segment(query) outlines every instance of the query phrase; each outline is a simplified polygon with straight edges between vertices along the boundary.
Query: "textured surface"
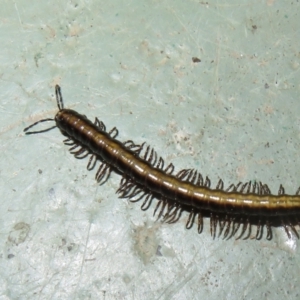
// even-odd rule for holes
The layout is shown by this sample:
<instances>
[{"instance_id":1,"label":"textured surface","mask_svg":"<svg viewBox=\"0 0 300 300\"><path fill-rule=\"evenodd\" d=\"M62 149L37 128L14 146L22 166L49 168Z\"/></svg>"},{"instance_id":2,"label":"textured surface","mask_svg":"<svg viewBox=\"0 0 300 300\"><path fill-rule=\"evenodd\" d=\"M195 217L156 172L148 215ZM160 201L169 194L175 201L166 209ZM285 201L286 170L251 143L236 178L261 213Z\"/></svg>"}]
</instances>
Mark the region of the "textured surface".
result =
<instances>
[{"instance_id":1,"label":"textured surface","mask_svg":"<svg viewBox=\"0 0 300 300\"><path fill-rule=\"evenodd\" d=\"M118 126L120 140L148 141L167 162L172 161L177 169L195 167L215 183L221 177L227 184L240 181L260 180L268 184L274 193L281 182L289 193L294 193L300 184L299 168L300 130L299 77L300 49L299 14L300 4L296 1L213 1L209 2L189 1L69 1L65 4L43 1L32 3L22 0L3 3L0 13L1 26L0 81L1 121L1 218L0 299L225 299L298 299L300 265L298 241L287 239L282 229L275 230L273 241L211 240L207 221L203 234L198 235L195 228L188 231L184 229L185 217L175 225L160 224L152 218L152 210L142 212L137 205L118 199L115 194L120 178L115 173L105 186L97 186L93 178L94 174L85 169L87 161L79 161L69 155L58 130L34 136L23 136L23 127L39 119L53 116L57 110L54 98L54 84L61 84L66 107L75 109L93 119L96 115L109 127Z\"/></svg>"}]
</instances>

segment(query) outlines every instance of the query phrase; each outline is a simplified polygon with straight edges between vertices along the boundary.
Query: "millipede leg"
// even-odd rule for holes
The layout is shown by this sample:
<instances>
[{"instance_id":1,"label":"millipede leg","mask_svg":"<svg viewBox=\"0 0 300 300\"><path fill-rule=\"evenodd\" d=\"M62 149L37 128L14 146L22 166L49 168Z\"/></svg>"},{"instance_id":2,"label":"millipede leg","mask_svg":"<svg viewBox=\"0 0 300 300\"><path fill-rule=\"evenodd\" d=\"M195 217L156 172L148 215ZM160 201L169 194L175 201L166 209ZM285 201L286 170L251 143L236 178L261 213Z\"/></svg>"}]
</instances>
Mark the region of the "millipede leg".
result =
<instances>
[{"instance_id":1,"label":"millipede leg","mask_svg":"<svg viewBox=\"0 0 300 300\"><path fill-rule=\"evenodd\" d=\"M272 229L269 222L267 220L266 225L267 231L267 235L266 239L269 240L271 240L273 235L272 234Z\"/></svg>"},{"instance_id":2,"label":"millipede leg","mask_svg":"<svg viewBox=\"0 0 300 300\"><path fill-rule=\"evenodd\" d=\"M99 130L106 132L106 128L105 124L96 117L95 120L94 124L99 128Z\"/></svg>"},{"instance_id":3,"label":"millipede leg","mask_svg":"<svg viewBox=\"0 0 300 300\"><path fill-rule=\"evenodd\" d=\"M238 240L244 235L244 234L247 228L247 224L248 225L246 221L241 218L240 221L240 225L242 222L243 226L244 227L242 227L240 235L235 239Z\"/></svg>"},{"instance_id":4,"label":"millipede leg","mask_svg":"<svg viewBox=\"0 0 300 300\"><path fill-rule=\"evenodd\" d=\"M118 133L119 133L117 128L115 127L114 127L107 133L109 134L112 139L113 137L113 139L117 137Z\"/></svg>"},{"instance_id":5,"label":"millipede leg","mask_svg":"<svg viewBox=\"0 0 300 300\"><path fill-rule=\"evenodd\" d=\"M162 206L160 210L158 215L157 220L159 220L163 214L164 211L167 204L167 201L166 200L162 200Z\"/></svg>"},{"instance_id":6,"label":"millipede leg","mask_svg":"<svg viewBox=\"0 0 300 300\"><path fill-rule=\"evenodd\" d=\"M198 229L197 227L198 231L199 234L202 233L203 229L203 217L201 213L199 211L198 216Z\"/></svg>"},{"instance_id":7,"label":"millipede leg","mask_svg":"<svg viewBox=\"0 0 300 300\"><path fill-rule=\"evenodd\" d=\"M252 225L250 224L248 218L247 220L248 234L242 239L245 240L249 239L249 238L251 235L252 229Z\"/></svg>"},{"instance_id":8,"label":"millipede leg","mask_svg":"<svg viewBox=\"0 0 300 300\"><path fill-rule=\"evenodd\" d=\"M227 221L227 224L226 229L223 236L223 239L226 239L229 233L231 228L232 220L230 217Z\"/></svg>"},{"instance_id":9,"label":"millipede leg","mask_svg":"<svg viewBox=\"0 0 300 300\"><path fill-rule=\"evenodd\" d=\"M89 170L89 171L94 169L95 166L97 161L97 158L95 154L92 154L88 162L87 166L87 170Z\"/></svg>"},{"instance_id":10,"label":"millipede leg","mask_svg":"<svg viewBox=\"0 0 300 300\"><path fill-rule=\"evenodd\" d=\"M186 229L190 229L193 225L194 221L196 215L193 209L192 209L190 213L189 214L188 221L187 219L186 225Z\"/></svg>"},{"instance_id":11,"label":"millipede leg","mask_svg":"<svg viewBox=\"0 0 300 300\"><path fill-rule=\"evenodd\" d=\"M262 225L260 219L257 226L256 238L255 236L256 240L261 240L261 239L263 235L263 228L264 226Z\"/></svg>"},{"instance_id":12,"label":"millipede leg","mask_svg":"<svg viewBox=\"0 0 300 300\"><path fill-rule=\"evenodd\" d=\"M147 195L142 205L141 206L141 210L145 211L146 210L151 206L152 201L154 197L151 193Z\"/></svg>"}]
</instances>

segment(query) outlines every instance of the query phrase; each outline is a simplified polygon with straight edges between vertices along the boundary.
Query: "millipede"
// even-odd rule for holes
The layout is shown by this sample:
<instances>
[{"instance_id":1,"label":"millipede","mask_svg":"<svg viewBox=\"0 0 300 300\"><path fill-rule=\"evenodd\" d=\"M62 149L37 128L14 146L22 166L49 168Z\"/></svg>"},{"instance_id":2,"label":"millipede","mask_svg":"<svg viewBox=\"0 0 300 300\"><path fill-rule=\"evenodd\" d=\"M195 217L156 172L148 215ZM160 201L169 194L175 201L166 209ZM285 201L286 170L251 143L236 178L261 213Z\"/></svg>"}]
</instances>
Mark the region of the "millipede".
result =
<instances>
[{"instance_id":1,"label":"millipede","mask_svg":"<svg viewBox=\"0 0 300 300\"><path fill-rule=\"evenodd\" d=\"M131 140L124 142L117 140L118 131L116 127L107 132L105 124L96 117L94 123L85 116L71 109L65 109L61 92L60 86L56 85L55 92L58 111L54 118L48 118L37 121L24 129L25 135L36 134L48 131L57 127L66 138L63 142L70 147L69 151L79 160L89 156L87 170L91 171L100 163L96 172L95 179L101 185L107 181L112 171L117 172L121 177L120 185L116 192L120 198L125 198L133 202L142 201L141 209L146 210L150 207L154 199L157 201L153 215L164 222L169 223L175 223L181 218L183 211L188 213L185 228L190 229L196 223L198 233L203 232L203 218L210 217L210 232L213 237L244 239L250 238L260 240L264 235L268 241L273 238L272 228L282 226L290 239L294 234L299 240L299 235L295 227L299 225L300 205L300 186L294 195L285 194L284 186L280 185L277 195L272 194L267 184L255 181L241 182L224 187L224 182L220 179L215 188L211 188L211 182L208 177L204 177L196 169L184 169L175 173L175 169L172 163L165 165L163 158L158 156L156 151L145 143L136 144ZM55 121L55 125L46 129L35 131L30 130L41 122ZM252 225L256 225L256 229L253 233Z\"/></svg>"}]
</instances>

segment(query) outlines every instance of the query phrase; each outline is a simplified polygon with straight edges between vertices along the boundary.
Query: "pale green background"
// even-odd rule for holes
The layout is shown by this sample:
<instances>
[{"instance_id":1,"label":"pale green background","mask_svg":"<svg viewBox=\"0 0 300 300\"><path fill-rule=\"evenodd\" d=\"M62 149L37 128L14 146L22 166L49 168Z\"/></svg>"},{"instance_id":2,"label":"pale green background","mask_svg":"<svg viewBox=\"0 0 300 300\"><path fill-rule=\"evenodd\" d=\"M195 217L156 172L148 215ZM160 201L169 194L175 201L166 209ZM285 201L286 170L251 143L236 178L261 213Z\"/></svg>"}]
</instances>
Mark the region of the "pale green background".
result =
<instances>
[{"instance_id":1,"label":"pale green background","mask_svg":"<svg viewBox=\"0 0 300 300\"><path fill-rule=\"evenodd\" d=\"M0 300L5 299L299 299L300 252L297 239L288 240L281 228L274 230L273 241L213 240L209 233L209 223L205 222L204 233L198 236L195 228L188 231L184 228L186 215L175 225L161 224L152 217L153 207L144 213L137 205L118 199L115 194L120 177L114 174L104 186L99 187L94 180L94 173L86 170L87 160L79 161L70 155L58 130L34 136L24 136L23 128L42 118L53 117L57 110L54 95L54 84L61 84L66 107L73 108L93 119L96 115L110 128L118 126L120 140L148 141L167 162L174 162L177 171L182 168L197 168L215 184L220 177L228 184L239 181L262 180L276 193L281 182L289 193L294 193L300 184L300 117L299 95L300 85L300 3L296 1L255 0L251 1L120 1L18 1L1 1L0 18L1 29L0 40L1 157L0 168L1 183L0 252ZM192 57L198 57L202 62L192 63Z\"/></svg>"}]
</instances>

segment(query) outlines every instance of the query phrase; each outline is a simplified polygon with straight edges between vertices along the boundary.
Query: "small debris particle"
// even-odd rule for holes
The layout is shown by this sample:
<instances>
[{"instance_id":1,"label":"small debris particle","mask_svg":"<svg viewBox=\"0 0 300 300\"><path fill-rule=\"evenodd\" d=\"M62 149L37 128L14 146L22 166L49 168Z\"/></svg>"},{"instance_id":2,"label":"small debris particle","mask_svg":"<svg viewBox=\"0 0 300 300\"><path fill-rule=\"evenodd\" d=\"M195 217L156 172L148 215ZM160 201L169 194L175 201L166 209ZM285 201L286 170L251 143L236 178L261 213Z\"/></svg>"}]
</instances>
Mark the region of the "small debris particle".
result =
<instances>
[{"instance_id":1,"label":"small debris particle","mask_svg":"<svg viewBox=\"0 0 300 300\"><path fill-rule=\"evenodd\" d=\"M192 61L195 63L198 63L202 61L200 59L196 57L192 57Z\"/></svg>"}]
</instances>

